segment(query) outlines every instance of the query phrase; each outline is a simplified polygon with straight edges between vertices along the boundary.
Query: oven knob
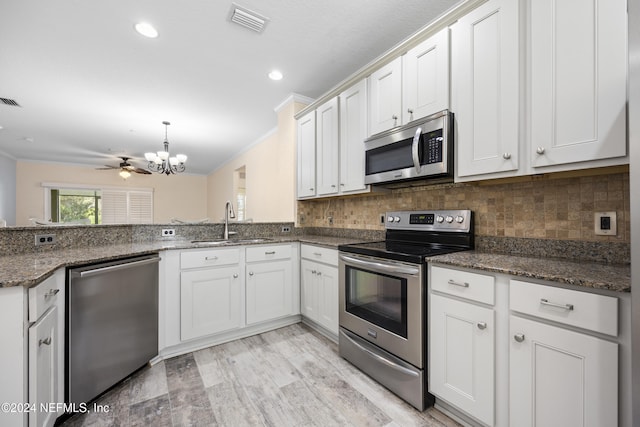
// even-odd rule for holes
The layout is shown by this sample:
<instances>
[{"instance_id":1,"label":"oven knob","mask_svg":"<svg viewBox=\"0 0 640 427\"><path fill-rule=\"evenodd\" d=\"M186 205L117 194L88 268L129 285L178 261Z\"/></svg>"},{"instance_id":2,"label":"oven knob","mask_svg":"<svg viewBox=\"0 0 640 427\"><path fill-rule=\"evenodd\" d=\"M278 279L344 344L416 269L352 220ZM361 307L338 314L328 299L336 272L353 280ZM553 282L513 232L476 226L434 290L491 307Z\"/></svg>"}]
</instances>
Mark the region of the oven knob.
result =
<instances>
[{"instance_id":1,"label":"oven knob","mask_svg":"<svg viewBox=\"0 0 640 427\"><path fill-rule=\"evenodd\" d=\"M458 223L462 223L464 221L464 217L459 215L459 216L456 217L456 222Z\"/></svg>"},{"instance_id":2,"label":"oven knob","mask_svg":"<svg viewBox=\"0 0 640 427\"><path fill-rule=\"evenodd\" d=\"M396 222L400 222L401 218L397 216L395 218L394 216L394 221Z\"/></svg>"},{"instance_id":3,"label":"oven knob","mask_svg":"<svg viewBox=\"0 0 640 427\"><path fill-rule=\"evenodd\" d=\"M454 218L451 216L447 216L445 219L446 222L448 223L452 223Z\"/></svg>"},{"instance_id":4,"label":"oven knob","mask_svg":"<svg viewBox=\"0 0 640 427\"><path fill-rule=\"evenodd\" d=\"M441 223L444 221L444 217L440 216L439 214L436 218L436 222Z\"/></svg>"},{"instance_id":5,"label":"oven knob","mask_svg":"<svg viewBox=\"0 0 640 427\"><path fill-rule=\"evenodd\" d=\"M394 220L395 219L391 216L388 216L387 221L388 222L393 222Z\"/></svg>"}]
</instances>

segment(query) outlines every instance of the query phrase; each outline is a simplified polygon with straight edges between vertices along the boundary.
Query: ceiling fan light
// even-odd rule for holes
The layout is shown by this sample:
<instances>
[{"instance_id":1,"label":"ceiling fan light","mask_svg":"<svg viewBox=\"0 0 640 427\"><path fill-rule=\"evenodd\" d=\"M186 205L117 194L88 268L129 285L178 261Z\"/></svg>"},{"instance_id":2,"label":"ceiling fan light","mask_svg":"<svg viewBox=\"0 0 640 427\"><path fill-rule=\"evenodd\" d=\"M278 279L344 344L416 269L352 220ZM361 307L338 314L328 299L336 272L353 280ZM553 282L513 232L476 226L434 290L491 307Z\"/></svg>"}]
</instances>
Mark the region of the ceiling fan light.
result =
<instances>
[{"instance_id":1,"label":"ceiling fan light","mask_svg":"<svg viewBox=\"0 0 640 427\"><path fill-rule=\"evenodd\" d=\"M150 152L148 152L144 154L146 160L150 162L151 162L155 161L156 157L156 153Z\"/></svg>"},{"instance_id":2,"label":"ceiling fan light","mask_svg":"<svg viewBox=\"0 0 640 427\"><path fill-rule=\"evenodd\" d=\"M187 156L183 154L177 154L176 157L179 163L185 163L187 160Z\"/></svg>"},{"instance_id":3,"label":"ceiling fan light","mask_svg":"<svg viewBox=\"0 0 640 427\"><path fill-rule=\"evenodd\" d=\"M169 152L165 151L158 151L157 154L158 158L162 160L162 161L166 161L169 157Z\"/></svg>"},{"instance_id":4,"label":"ceiling fan light","mask_svg":"<svg viewBox=\"0 0 640 427\"><path fill-rule=\"evenodd\" d=\"M132 175L131 174L129 171L122 169L119 173L120 177L121 177L126 180L128 178Z\"/></svg>"}]
</instances>

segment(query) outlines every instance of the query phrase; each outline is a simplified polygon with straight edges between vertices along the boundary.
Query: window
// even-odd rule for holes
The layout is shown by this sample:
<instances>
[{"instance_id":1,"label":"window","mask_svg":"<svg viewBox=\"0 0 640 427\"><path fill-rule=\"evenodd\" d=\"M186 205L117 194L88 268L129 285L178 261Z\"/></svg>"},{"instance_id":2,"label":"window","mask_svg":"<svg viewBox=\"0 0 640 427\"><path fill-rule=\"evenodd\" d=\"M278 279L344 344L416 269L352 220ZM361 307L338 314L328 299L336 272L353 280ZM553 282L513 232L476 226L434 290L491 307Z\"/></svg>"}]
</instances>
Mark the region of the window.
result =
<instances>
[{"instance_id":1,"label":"window","mask_svg":"<svg viewBox=\"0 0 640 427\"><path fill-rule=\"evenodd\" d=\"M61 223L74 223L97 224L101 224L101 198L100 191L96 190L68 189L51 189L50 200L51 200L50 217L52 222Z\"/></svg>"},{"instance_id":2,"label":"window","mask_svg":"<svg viewBox=\"0 0 640 427\"><path fill-rule=\"evenodd\" d=\"M83 224L108 224L153 223L153 189L105 188L91 188L87 186L78 185L42 183L45 190L45 218L54 223Z\"/></svg>"}]
</instances>

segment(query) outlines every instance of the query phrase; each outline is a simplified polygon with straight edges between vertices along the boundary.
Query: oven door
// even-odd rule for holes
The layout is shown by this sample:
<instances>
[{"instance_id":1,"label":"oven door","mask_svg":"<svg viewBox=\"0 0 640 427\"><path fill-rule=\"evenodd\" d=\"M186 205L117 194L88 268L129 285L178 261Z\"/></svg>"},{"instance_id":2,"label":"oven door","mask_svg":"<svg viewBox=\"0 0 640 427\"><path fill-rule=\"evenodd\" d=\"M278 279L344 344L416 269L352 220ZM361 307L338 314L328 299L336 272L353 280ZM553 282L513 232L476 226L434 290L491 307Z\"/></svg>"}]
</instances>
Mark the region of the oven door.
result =
<instances>
[{"instance_id":1,"label":"oven door","mask_svg":"<svg viewBox=\"0 0 640 427\"><path fill-rule=\"evenodd\" d=\"M340 288L339 299L339 322L342 327L419 368L424 367L424 278L423 266L341 252L339 263L339 284Z\"/></svg>"}]
</instances>

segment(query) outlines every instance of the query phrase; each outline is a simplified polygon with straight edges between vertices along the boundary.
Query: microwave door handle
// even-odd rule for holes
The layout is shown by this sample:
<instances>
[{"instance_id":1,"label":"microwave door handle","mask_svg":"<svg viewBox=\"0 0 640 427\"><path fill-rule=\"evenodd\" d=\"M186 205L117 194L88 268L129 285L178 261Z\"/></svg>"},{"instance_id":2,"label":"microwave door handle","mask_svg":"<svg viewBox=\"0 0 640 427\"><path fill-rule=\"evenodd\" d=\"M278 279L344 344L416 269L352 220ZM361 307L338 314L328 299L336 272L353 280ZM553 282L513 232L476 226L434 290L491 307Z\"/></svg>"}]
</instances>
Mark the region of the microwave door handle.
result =
<instances>
[{"instance_id":1,"label":"microwave door handle","mask_svg":"<svg viewBox=\"0 0 640 427\"><path fill-rule=\"evenodd\" d=\"M412 147L412 157L415 169L417 173L421 173L421 167L419 155L419 145L420 137L422 133L422 127L417 127L413 140Z\"/></svg>"}]
</instances>

